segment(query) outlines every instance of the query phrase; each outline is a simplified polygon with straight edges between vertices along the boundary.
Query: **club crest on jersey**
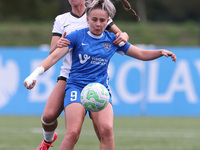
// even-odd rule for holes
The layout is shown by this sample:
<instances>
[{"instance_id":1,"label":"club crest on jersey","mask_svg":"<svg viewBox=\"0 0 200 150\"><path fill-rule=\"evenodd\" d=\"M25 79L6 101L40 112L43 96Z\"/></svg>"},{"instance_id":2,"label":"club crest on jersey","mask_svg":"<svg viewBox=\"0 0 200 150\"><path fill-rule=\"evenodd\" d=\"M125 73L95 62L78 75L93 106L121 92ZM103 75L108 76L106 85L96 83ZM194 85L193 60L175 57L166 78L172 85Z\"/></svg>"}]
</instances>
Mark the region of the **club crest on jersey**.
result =
<instances>
[{"instance_id":1,"label":"club crest on jersey","mask_svg":"<svg viewBox=\"0 0 200 150\"><path fill-rule=\"evenodd\" d=\"M107 43L104 43L102 44L107 51L111 48L111 44Z\"/></svg>"}]
</instances>

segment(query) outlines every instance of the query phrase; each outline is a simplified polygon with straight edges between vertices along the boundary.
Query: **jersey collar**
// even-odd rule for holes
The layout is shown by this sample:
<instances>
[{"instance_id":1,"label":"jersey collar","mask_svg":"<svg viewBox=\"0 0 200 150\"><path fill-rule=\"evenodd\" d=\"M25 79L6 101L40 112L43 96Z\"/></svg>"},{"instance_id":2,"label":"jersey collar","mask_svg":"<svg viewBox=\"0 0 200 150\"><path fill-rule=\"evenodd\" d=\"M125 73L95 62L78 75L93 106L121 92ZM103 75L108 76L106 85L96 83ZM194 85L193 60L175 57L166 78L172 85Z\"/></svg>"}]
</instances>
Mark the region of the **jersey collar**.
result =
<instances>
[{"instance_id":1,"label":"jersey collar","mask_svg":"<svg viewBox=\"0 0 200 150\"><path fill-rule=\"evenodd\" d=\"M80 18L85 14L85 10L84 13L80 16L79 16L75 14L71 11L70 12L70 13L73 17Z\"/></svg>"},{"instance_id":2,"label":"jersey collar","mask_svg":"<svg viewBox=\"0 0 200 150\"><path fill-rule=\"evenodd\" d=\"M103 32L102 34L98 36L93 34L89 31L88 32L87 31L88 35L92 37L92 38L99 39L103 36Z\"/></svg>"}]
</instances>

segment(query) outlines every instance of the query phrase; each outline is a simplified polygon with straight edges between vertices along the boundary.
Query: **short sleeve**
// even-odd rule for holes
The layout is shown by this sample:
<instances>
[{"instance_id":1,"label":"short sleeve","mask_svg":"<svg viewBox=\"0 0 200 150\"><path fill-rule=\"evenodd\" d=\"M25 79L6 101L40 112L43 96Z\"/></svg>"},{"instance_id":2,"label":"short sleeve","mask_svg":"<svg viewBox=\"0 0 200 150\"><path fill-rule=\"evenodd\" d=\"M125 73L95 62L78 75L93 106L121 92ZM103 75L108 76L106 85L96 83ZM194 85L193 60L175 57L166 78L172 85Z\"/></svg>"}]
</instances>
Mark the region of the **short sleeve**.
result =
<instances>
[{"instance_id":1,"label":"short sleeve","mask_svg":"<svg viewBox=\"0 0 200 150\"><path fill-rule=\"evenodd\" d=\"M76 44L78 40L77 36L78 38L78 30L75 31L66 36L65 38L69 40L70 41L70 45L68 45L68 46L70 50L75 48Z\"/></svg>"},{"instance_id":2,"label":"short sleeve","mask_svg":"<svg viewBox=\"0 0 200 150\"><path fill-rule=\"evenodd\" d=\"M109 20L106 26L106 30L108 31L114 23L112 19L109 17Z\"/></svg>"},{"instance_id":3,"label":"short sleeve","mask_svg":"<svg viewBox=\"0 0 200 150\"><path fill-rule=\"evenodd\" d=\"M54 23L52 31L52 35L55 36L60 36L61 37L63 33L63 30L61 25L58 19L58 17L56 17Z\"/></svg>"},{"instance_id":4,"label":"short sleeve","mask_svg":"<svg viewBox=\"0 0 200 150\"><path fill-rule=\"evenodd\" d=\"M119 47L119 48L116 52L122 55L126 55L125 54L129 48L131 44L128 42L124 45L125 46Z\"/></svg>"}]
</instances>

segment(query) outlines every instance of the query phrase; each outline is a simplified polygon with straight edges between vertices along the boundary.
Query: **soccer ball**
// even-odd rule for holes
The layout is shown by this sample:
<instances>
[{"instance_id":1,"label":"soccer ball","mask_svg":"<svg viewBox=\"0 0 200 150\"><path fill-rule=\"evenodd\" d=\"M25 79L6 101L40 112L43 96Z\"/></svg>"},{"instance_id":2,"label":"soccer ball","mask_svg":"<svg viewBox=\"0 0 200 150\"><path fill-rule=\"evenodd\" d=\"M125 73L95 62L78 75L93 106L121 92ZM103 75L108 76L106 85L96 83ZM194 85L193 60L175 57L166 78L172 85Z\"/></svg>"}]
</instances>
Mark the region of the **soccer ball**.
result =
<instances>
[{"instance_id":1,"label":"soccer ball","mask_svg":"<svg viewBox=\"0 0 200 150\"><path fill-rule=\"evenodd\" d=\"M83 89L81 93L81 101L84 107L88 110L93 112L97 112L105 108L109 102L110 96L108 91L105 86L99 83L91 83L87 85L83 88Z\"/></svg>"}]
</instances>

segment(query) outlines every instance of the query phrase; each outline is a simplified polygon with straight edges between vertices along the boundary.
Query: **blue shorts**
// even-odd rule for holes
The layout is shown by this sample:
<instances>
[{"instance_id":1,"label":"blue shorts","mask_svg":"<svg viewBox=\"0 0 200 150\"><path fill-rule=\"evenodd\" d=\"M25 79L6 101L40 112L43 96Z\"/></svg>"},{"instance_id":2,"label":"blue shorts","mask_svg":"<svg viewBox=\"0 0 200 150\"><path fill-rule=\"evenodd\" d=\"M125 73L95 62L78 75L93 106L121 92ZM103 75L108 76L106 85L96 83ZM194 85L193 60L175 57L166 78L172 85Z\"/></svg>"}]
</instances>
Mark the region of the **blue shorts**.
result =
<instances>
[{"instance_id":1,"label":"blue shorts","mask_svg":"<svg viewBox=\"0 0 200 150\"><path fill-rule=\"evenodd\" d=\"M68 105L72 103L80 103L81 105L81 92L83 88L84 87L77 86L72 84L68 84L67 82L65 92L64 104L64 108ZM112 105L112 100L110 92L109 91L110 97L109 103L110 102Z\"/></svg>"}]
</instances>

